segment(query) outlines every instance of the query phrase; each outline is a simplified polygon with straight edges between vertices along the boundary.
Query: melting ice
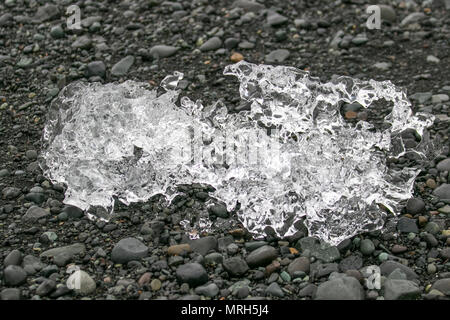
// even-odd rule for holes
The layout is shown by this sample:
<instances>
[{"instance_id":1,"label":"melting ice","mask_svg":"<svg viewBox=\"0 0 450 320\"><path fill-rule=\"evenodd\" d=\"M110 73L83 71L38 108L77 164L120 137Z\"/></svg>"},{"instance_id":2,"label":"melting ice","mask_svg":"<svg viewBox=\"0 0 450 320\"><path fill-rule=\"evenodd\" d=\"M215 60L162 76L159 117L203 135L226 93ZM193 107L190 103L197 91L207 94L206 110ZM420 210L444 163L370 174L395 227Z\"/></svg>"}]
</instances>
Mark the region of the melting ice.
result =
<instances>
[{"instance_id":1,"label":"melting ice","mask_svg":"<svg viewBox=\"0 0 450 320\"><path fill-rule=\"evenodd\" d=\"M93 205L112 210L115 197L125 204L147 200L156 194L164 194L170 202L177 194L177 185L199 183L211 185L216 189L211 195L224 202L231 212L239 202L238 218L256 238L263 236L268 226L280 237L296 233L294 222L303 218L310 234L334 245L358 233L380 229L387 213L399 214L401 202L411 197L414 181L419 172L418 168L391 169L387 164L388 157L400 157L411 151L420 157L425 157L429 146L425 129L433 124L434 116L422 113L412 114L411 105L404 92L389 81L363 81L342 76L326 84L298 69L282 66L256 65L242 61L225 68L224 74L236 76L240 82L239 91L242 100L251 105L250 110L231 114L221 102L206 107L183 96L178 104L179 91L177 85L184 75L177 72L161 81L165 92L159 96L156 89L151 90L143 83L129 81L119 84L73 83L63 89L53 102L44 131L41 164L45 175L54 182L65 183L67 188L64 202L86 210ZM381 129L361 120L356 125L346 122L338 110L342 103L359 103L366 109L379 98L393 103L392 112L384 118L385 126ZM405 147L400 132L410 128L421 136L421 143L413 150ZM212 222L200 219L198 225L191 225L188 220L183 223L188 231L198 228L211 228Z\"/></svg>"}]
</instances>

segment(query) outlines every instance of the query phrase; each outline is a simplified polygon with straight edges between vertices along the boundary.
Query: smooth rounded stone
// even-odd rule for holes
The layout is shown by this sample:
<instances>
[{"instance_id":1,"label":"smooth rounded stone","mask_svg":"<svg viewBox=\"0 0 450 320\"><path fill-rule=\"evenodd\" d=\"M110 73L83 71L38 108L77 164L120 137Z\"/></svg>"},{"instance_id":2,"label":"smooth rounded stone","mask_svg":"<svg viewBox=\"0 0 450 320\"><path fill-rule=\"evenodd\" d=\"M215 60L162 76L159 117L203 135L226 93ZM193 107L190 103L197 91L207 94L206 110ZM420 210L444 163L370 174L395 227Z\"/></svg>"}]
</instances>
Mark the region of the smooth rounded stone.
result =
<instances>
[{"instance_id":1,"label":"smooth rounded stone","mask_svg":"<svg viewBox=\"0 0 450 320\"><path fill-rule=\"evenodd\" d=\"M376 69L377 69L381 71L386 71L390 69L392 65L392 63L386 62L379 62L374 64L373 63L373 67Z\"/></svg>"},{"instance_id":2,"label":"smooth rounded stone","mask_svg":"<svg viewBox=\"0 0 450 320\"><path fill-rule=\"evenodd\" d=\"M380 265L380 268L381 274L385 276L389 276L395 269L399 268L402 272L406 274L408 280L413 280L418 278L418 275L410 268L398 262L389 260L384 262Z\"/></svg>"},{"instance_id":3,"label":"smooth rounded stone","mask_svg":"<svg viewBox=\"0 0 450 320\"><path fill-rule=\"evenodd\" d=\"M290 274L293 277L295 273L300 271L305 273L309 273L310 269L310 263L309 258L305 257L299 257L295 259L288 265L287 270Z\"/></svg>"},{"instance_id":4,"label":"smooth rounded stone","mask_svg":"<svg viewBox=\"0 0 450 320\"><path fill-rule=\"evenodd\" d=\"M111 253L111 260L117 263L123 264L135 260L139 260L147 256L148 252L148 247L143 244L142 242L135 238L130 237L121 240L115 245Z\"/></svg>"},{"instance_id":5,"label":"smooth rounded stone","mask_svg":"<svg viewBox=\"0 0 450 320\"><path fill-rule=\"evenodd\" d=\"M27 150L25 154L26 158L29 160L34 160L36 159L38 155L36 150Z\"/></svg>"},{"instance_id":6,"label":"smooth rounded stone","mask_svg":"<svg viewBox=\"0 0 450 320\"><path fill-rule=\"evenodd\" d=\"M105 77L106 71L106 67L103 61L93 61L88 64L85 73L87 78L94 77L92 76L97 76L103 78Z\"/></svg>"},{"instance_id":7,"label":"smooth rounded stone","mask_svg":"<svg viewBox=\"0 0 450 320\"><path fill-rule=\"evenodd\" d=\"M5 26L12 25L13 21L13 17L15 17L10 13L6 13L0 16L0 26Z\"/></svg>"},{"instance_id":8,"label":"smooth rounded stone","mask_svg":"<svg viewBox=\"0 0 450 320\"><path fill-rule=\"evenodd\" d=\"M6 200L11 200L16 198L22 193L20 189L13 187L7 187L2 190L2 194L3 198L8 199Z\"/></svg>"},{"instance_id":9,"label":"smooth rounded stone","mask_svg":"<svg viewBox=\"0 0 450 320\"><path fill-rule=\"evenodd\" d=\"M23 256L21 252L19 250L15 249L14 249L5 257L4 262L4 266L6 267L12 265L17 265L17 266L21 264Z\"/></svg>"},{"instance_id":10,"label":"smooth rounded stone","mask_svg":"<svg viewBox=\"0 0 450 320\"><path fill-rule=\"evenodd\" d=\"M363 45L369 41L369 40L365 34L357 34L351 41L351 43L357 46L359 46Z\"/></svg>"},{"instance_id":11,"label":"smooth rounded stone","mask_svg":"<svg viewBox=\"0 0 450 320\"><path fill-rule=\"evenodd\" d=\"M75 49L89 49L92 45L92 40L89 36L85 35L80 37L73 42L71 46Z\"/></svg>"},{"instance_id":12,"label":"smooth rounded stone","mask_svg":"<svg viewBox=\"0 0 450 320\"><path fill-rule=\"evenodd\" d=\"M164 58L169 57L175 54L179 49L179 48L171 46L163 45L154 45L150 50L150 52L149 52L152 57L156 59L160 58Z\"/></svg>"},{"instance_id":13,"label":"smooth rounded stone","mask_svg":"<svg viewBox=\"0 0 450 320\"><path fill-rule=\"evenodd\" d=\"M15 288L5 288L7 289L3 289L0 293L0 300L20 300L21 298L21 292L19 289Z\"/></svg>"},{"instance_id":14,"label":"smooth rounded stone","mask_svg":"<svg viewBox=\"0 0 450 320\"><path fill-rule=\"evenodd\" d=\"M209 236L197 239L196 239L189 242L190 246L192 249L192 251L196 252L204 256L210 251L212 250L216 250L217 248L217 239L213 236Z\"/></svg>"},{"instance_id":15,"label":"smooth rounded stone","mask_svg":"<svg viewBox=\"0 0 450 320\"><path fill-rule=\"evenodd\" d=\"M406 26L413 23L417 23L427 17L426 16L424 13L420 12L416 12L412 13L407 16L401 21L400 26Z\"/></svg>"},{"instance_id":16,"label":"smooth rounded stone","mask_svg":"<svg viewBox=\"0 0 450 320\"><path fill-rule=\"evenodd\" d=\"M51 34L52 38L57 39L63 38L65 34L63 28L59 25L55 25L57 26L53 26L50 31L50 36Z\"/></svg>"},{"instance_id":17,"label":"smooth rounded stone","mask_svg":"<svg viewBox=\"0 0 450 320\"><path fill-rule=\"evenodd\" d=\"M200 295L212 298L216 296L219 292L220 290L218 286L214 283L213 283L206 285L197 287L194 292L198 295Z\"/></svg>"},{"instance_id":18,"label":"smooth rounded stone","mask_svg":"<svg viewBox=\"0 0 450 320\"><path fill-rule=\"evenodd\" d=\"M262 4L254 0L237 0L233 2L232 7L233 8L241 8L247 11L256 12L265 9L265 6Z\"/></svg>"},{"instance_id":19,"label":"smooth rounded stone","mask_svg":"<svg viewBox=\"0 0 450 320\"><path fill-rule=\"evenodd\" d=\"M277 282L272 282L266 289L265 291L266 295L270 295L275 297L282 298L286 295L285 294Z\"/></svg>"},{"instance_id":20,"label":"smooth rounded stone","mask_svg":"<svg viewBox=\"0 0 450 320\"><path fill-rule=\"evenodd\" d=\"M435 274L437 272L437 268L435 264L428 264L427 267L427 273L431 275L431 274Z\"/></svg>"},{"instance_id":21,"label":"smooth rounded stone","mask_svg":"<svg viewBox=\"0 0 450 320\"><path fill-rule=\"evenodd\" d=\"M425 232L422 236L423 240L427 243L429 247L436 247L438 245L438 241L432 234L428 233Z\"/></svg>"},{"instance_id":22,"label":"smooth rounded stone","mask_svg":"<svg viewBox=\"0 0 450 320\"><path fill-rule=\"evenodd\" d=\"M208 264L222 264L223 260L223 258L222 254L215 252L213 252L205 256L205 263Z\"/></svg>"},{"instance_id":23,"label":"smooth rounded stone","mask_svg":"<svg viewBox=\"0 0 450 320\"><path fill-rule=\"evenodd\" d=\"M363 254L368 256L372 254L375 250L375 246L371 239L363 239L360 243L360 250ZM360 268L355 268L358 269Z\"/></svg>"},{"instance_id":24,"label":"smooth rounded stone","mask_svg":"<svg viewBox=\"0 0 450 320\"><path fill-rule=\"evenodd\" d=\"M396 21L396 13L394 8L390 6L386 5L378 5L378 6L380 9L380 16L382 20L392 23Z\"/></svg>"},{"instance_id":25,"label":"smooth rounded stone","mask_svg":"<svg viewBox=\"0 0 450 320\"><path fill-rule=\"evenodd\" d=\"M50 294L50 297L54 299L56 299L65 295L69 294L72 291L65 285L57 285L56 289Z\"/></svg>"},{"instance_id":26,"label":"smooth rounded stone","mask_svg":"<svg viewBox=\"0 0 450 320\"><path fill-rule=\"evenodd\" d=\"M50 216L50 212L40 207L36 206L31 206L27 211L22 217L22 220L25 222L34 222L40 219Z\"/></svg>"},{"instance_id":27,"label":"smooth rounded stone","mask_svg":"<svg viewBox=\"0 0 450 320\"><path fill-rule=\"evenodd\" d=\"M66 285L68 289L73 290L78 294L83 295L88 295L96 290L96 283L91 277L88 273L82 270L77 270L71 274L67 280Z\"/></svg>"},{"instance_id":28,"label":"smooth rounded stone","mask_svg":"<svg viewBox=\"0 0 450 320\"><path fill-rule=\"evenodd\" d=\"M0 178L3 177L8 176L10 174L9 170L5 168L6 169L1 169L0 172Z\"/></svg>"},{"instance_id":29,"label":"smooth rounded stone","mask_svg":"<svg viewBox=\"0 0 450 320\"><path fill-rule=\"evenodd\" d=\"M449 96L446 94L436 94L438 95L434 95L431 97L431 101L434 105L435 104L441 103L449 101Z\"/></svg>"},{"instance_id":30,"label":"smooth rounded stone","mask_svg":"<svg viewBox=\"0 0 450 320\"><path fill-rule=\"evenodd\" d=\"M111 74L115 76L122 76L126 75L131 67L134 63L135 59L134 56L129 55L125 57L118 62L113 66L111 70Z\"/></svg>"},{"instance_id":31,"label":"smooth rounded stone","mask_svg":"<svg viewBox=\"0 0 450 320\"><path fill-rule=\"evenodd\" d=\"M449 171L450 173L450 158L448 158L446 159L442 160L436 165L436 169L439 171Z\"/></svg>"},{"instance_id":32,"label":"smooth rounded stone","mask_svg":"<svg viewBox=\"0 0 450 320\"><path fill-rule=\"evenodd\" d=\"M70 253L63 252L54 256L53 261L57 266L62 267L66 266L71 260L72 259L72 255L68 254Z\"/></svg>"},{"instance_id":33,"label":"smooth rounded stone","mask_svg":"<svg viewBox=\"0 0 450 320\"><path fill-rule=\"evenodd\" d=\"M450 278L443 278L445 279L440 279L435 282L434 283L431 288L433 290L437 290L448 296L450 296Z\"/></svg>"},{"instance_id":34,"label":"smooth rounded stone","mask_svg":"<svg viewBox=\"0 0 450 320\"><path fill-rule=\"evenodd\" d=\"M442 249L439 254L443 259L450 259L450 247L446 247Z\"/></svg>"},{"instance_id":35,"label":"smooth rounded stone","mask_svg":"<svg viewBox=\"0 0 450 320\"><path fill-rule=\"evenodd\" d=\"M243 275L249 270L249 266L247 265L246 261L238 257L231 257L233 258L225 259L223 262L223 266L225 270L226 271L232 276L234 276L239 277Z\"/></svg>"},{"instance_id":36,"label":"smooth rounded stone","mask_svg":"<svg viewBox=\"0 0 450 320\"><path fill-rule=\"evenodd\" d=\"M267 55L265 57L265 61L268 63L279 63L283 62L290 56L290 52L288 50L284 49L278 49L272 51Z\"/></svg>"},{"instance_id":37,"label":"smooth rounded stone","mask_svg":"<svg viewBox=\"0 0 450 320\"><path fill-rule=\"evenodd\" d=\"M226 206L218 204L217 204L209 207L208 210L211 214L217 217L225 219L229 217L229 215L227 211Z\"/></svg>"},{"instance_id":38,"label":"smooth rounded stone","mask_svg":"<svg viewBox=\"0 0 450 320\"><path fill-rule=\"evenodd\" d=\"M409 249L405 246L396 244L392 247L391 252L394 254L398 254L406 252Z\"/></svg>"},{"instance_id":39,"label":"smooth rounded stone","mask_svg":"<svg viewBox=\"0 0 450 320\"><path fill-rule=\"evenodd\" d=\"M56 283L55 281L50 279L46 279L40 284L36 290L36 294L40 296L40 297L44 297L51 293L56 287Z\"/></svg>"},{"instance_id":40,"label":"smooth rounded stone","mask_svg":"<svg viewBox=\"0 0 450 320\"><path fill-rule=\"evenodd\" d=\"M229 38L225 39L224 44L225 48L229 49L233 49L237 47L237 46L240 41L239 39L231 37L232 38Z\"/></svg>"},{"instance_id":41,"label":"smooth rounded stone","mask_svg":"<svg viewBox=\"0 0 450 320\"><path fill-rule=\"evenodd\" d=\"M267 22L270 26L275 27L280 26L288 22L288 18L278 13L273 11L269 11L267 15Z\"/></svg>"},{"instance_id":42,"label":"smooth rounded stone","mask_svg":"<svg viewBox=\"0 0 450 320\"><path fill-rule=\"evenodd\" d=\"M419 232L416 221L415 219L411 219L407 217L402 217L398 220L397 225L397 229L399 232L408 233L415 233L417 234Z\"/></svg>"},{"instance_id":43,"label":"smooth rounded stone","mask_svg":"<svg viewBox=\"0 0 450 320\"><path fill-rule=\"evenodd\" d=\"M59 17L61 13L60 12L57 6L52 4L46 4L43 6L39 7L35 15L34 16L32 21L35 23L41 23L47 21L52 20Z\"/></svg>"},{"instance_id":44,"label":"smooth rounded stone","mask_svg":"<svg viewBox=\"0 0 450 320\"><path fill-rule=\"evenodd\" d=\"M246 261L249 266L253 268L253 267L257 267L261 266L265 267L278 257L278 251L274 247L266 245L263 246L253 251L246 257Z\"/></svg>"},{"instance_id":45,"label":"smooth rounded stone","mask_svg":"<svg viewBox=\"0 0 450 320\"><path fill-rule=\"evenodd\" d=\"M269 244L265 241L252 241L250 242L246 242L244 245L246 250L249 252L253 251L263 246Z\"/></svg>"},{"instance_id":46,"label":"smooth rounded stone","mask_svg":"<svg viewBox=\"0 0 450 320\"><path fill-rule=\"evenodd\" d=\"M320 284L317 289L316 293L314 297L315 300L363 300L365 295L363 288L358 280L353 277L343 275L338 277L335 277L325 282Z\"/></svg>"},{"instance_id":47,"label":"smooth rounded stone","mask_svg":"<svg viewBox=\"0 0 450 320\"><path fill-rule=\"evenodd\" d=\"M162 284L160 280L158 279L154 279L150 282L150 286L153 291L157 291L161 289Z\"/></svg>"},{"instance_id":48,"label":"smooth rounded stone","mask_svg":"<svg viewBox=\"0 0 450 320\"><path fill-rule=\"evenodd\" d=\"M78 219L84 216L84 211L76 206L66 205L62 210L62 212L67 214L68 218L73 219Z\"/></svg>"},{"instance_id":49,"label":"smooth rounded stone","mask_svg":"<svg viewBox=\"0 0 450 320\"><path fill-rule=\"evenodd\" d=\"M441 232L441 228L437 223L433 222L428 222L425 226L424 231L425 231L431 234L435 235Z\"/></svg>"},{"instance_id":50,"label":"smooth rounded stone","mask_svg":"<svg viewBox=\"0 0 450 320\"><path fill-rule=\"evenodd\" d=\"M440 61L440 59L432 55L428 55L426 59L427 62L432 63L438 64Z\"/></svg>"},{"instance_id":51,"label":"smooth rounded stone","mask_svg":"<svg viewBox=\"0 0 450 320\"><path fill-rule=\"evenodd\" d=\"M32 255L26 255L23 259L22 266L24 270L25 270L27 274L34 274L39 271L43 269L46 265L42 263L39 258Z\"/></svg>"},{"instance_id":52,"label":"smooth rounded stone","mask_svg":"<svg viewBox=\"0 0 450 320\"><path fill-rule=\"evenodd\" d=\"M206 42L201 45L199 49L202 51L209 51L219 49L222 45L222 40L218 37L213 37L209 39Z\"/></svg>"},{"instance_id":53,"label":"smooth rounded stone","mask_svg":"<svg viewBox=\"0 0 450 320\"><path fill-rule=\"evenodd\" d=\"M46 198L44 194L42 193L29 193L25 195L25 200L33 202L39 205L43 203L44 202Z\"/></svg>"},{"instance_id":54,"label":"smooth rounded stone","mask_svg":"<svg viewBox=\"0 0 450 320\"><path fill-rule=\"evenodd\" d=\"M191 287L195 287L203 284L208 281L208 275L206 271L202 265L198 263L194 262L195 263L189 263L179 266L176 271L176 276L179 283L187 283Z\"/></svg>"},{"instance_id":55,"label":"smooth rounded stone","mask_svg":"<svg viewBox=\"0 0 450 320\"><path fill-rule=\"evenodd\" d=\"M27 273L19 266L14 265L10 265L5 268L3 273L4 273L3 277L6 285L15 286L19 285L25 282L25 281L27 277Z\"/></svg>"},{"instance_id":56,"label":"smooth rounded stone","mask_svg":"<svg viewBox=\"0 0 450 320\"><path fill-rule=\"evenodd\" d=\"M422 213L425 211L425 204L423 200L419 198L412 198L407 201L406 208L407 213L414 215Z\"/></svg>"},{"instance_id":57,"label":"smooth rounded stone","mask_svg":"<svg viewBox=\"0 0 450 320\"><path fill-rule=\"evenodd\" d=\"M240 288L239 288L236 293L235 295L237 299L243 299L247 298L250 293L250 290L248 286L244 286Z\"/></svg>"},{"instance_id":58,"label":"smooth rounded stone","mask_svg":"<svg viewBox=\"0 0 450 320\"><path fill-rule=\"evenodd\" d=\"M357 270L361 268L363 264L363 260L360 256L356 255L350 255L342 260L339 264L339 267L340 271L345 273L346 271L351 270Z\"/></svg>"},{"instance_id":59,"label":"smooth rounded stone","mask_svg":"<svg viewBox=\"0 0 450 320\"><path fill-rule=\"evenodd\" d=\"M388 279L383 283L383 295L386 300L412 300L417 298L421 296L421 291L417 284L412 281L408 280Z\"/></svg>"},{"instance_id":60,"label":"smooth rounded stone","mask_svg":"<svg viewBox=\"0 0 450 320\"><path fill-rule=\"evenodd\" d=\"M85 245L81 243L74 243L74 244L66 246L58 247L50 249L45 251L40 254L40 257L54 257L60 254L66 254L71 257L84 253L85 253L86 249Z\"/></svg>"},{"instance_id":61,"label":"smooth rounded stone","mask_svg":"<svg viewBox=\"0 0 450 320\"><path fill-rule=\"evenodd\" d=\"M190 245L185 243L186 244L182 244L174 245L170 246L167 250L168 255L180 255L184 253L188 253L192 251L191 247Z\"/></svg>"}]
</instances>

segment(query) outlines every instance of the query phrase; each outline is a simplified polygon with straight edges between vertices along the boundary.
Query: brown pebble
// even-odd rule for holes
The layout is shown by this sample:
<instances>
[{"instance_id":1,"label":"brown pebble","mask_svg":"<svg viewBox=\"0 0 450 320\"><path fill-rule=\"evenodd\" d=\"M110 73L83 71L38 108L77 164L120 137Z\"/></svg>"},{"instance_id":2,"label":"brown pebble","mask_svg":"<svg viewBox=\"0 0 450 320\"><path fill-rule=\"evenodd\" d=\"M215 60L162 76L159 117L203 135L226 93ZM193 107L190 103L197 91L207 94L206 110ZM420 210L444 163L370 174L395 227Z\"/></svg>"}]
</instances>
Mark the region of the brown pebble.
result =
<instances>
[{"instance_id":1,"label":"brown pebble","mask_svg":"<svg viewBox=\"0 0 450 320\"><path fill-rule=\"evenodd\" d=\"M345 114L345 118L348 119L353 119L357 118L357 114L358 115L356 112L349 110L351 111L347 111Z\"/></svg>"},{"instance_id":2,"label":"brown pebble","mask_svg":"<svg viewBox=\"0 0 450 320\"><path fill-rule=\"evenodd\" d=\"M236 52L231 55L230 60L235 63L236 63L244 59L244 56L241 54Z\"/></svg>"},{"instance_id":3,"label":"brown pebble","mask_svg":"<svg viewBox=\"0 0 450 320\"><path fill-rule=\"evenodd\" d=\"M192 250L189 244L177 244L179 245L174 245L170 246L167 250L168 255L179 255L183 253L184 252L188 253L192 251Z\"/></svg>"},{"instance_id":4,"label":"brown pebble","mask_svg":"<svg viewBox=\"0 0 450 320\"><path fill-rule=\"evenodd\" d=\"M275 260L265 268L266 275L268 276L279 269L281 266L279 262Z\"/></svg>"},{"instance_id":5,"label":"brown pebble","mask_svg":"<svg viewBox=\"0 0 450 320\"><path fill-rule=\"evenodd\" d=\"M429 188L434 189L438 186L437 185L435 181L436 180L429 178L431 179L427 179L426 184Z\"/></svg>"},{"instance_id":6,"label":"brown pebble","mask_svg":"<svg viewBox=\"0 0 450 320\"><path fill-rule=\"evenodd\" d=\"M113 280L109 277L105 277L103 281L106 283L111 283L112 281Z\"/></svg>"},{"instance_id":7,"label":"brown pebble","mask_svg":"<svg viewBox=\"0 0 450 320\"><path fill-rule=\"evenodd\" d=\"M398 254L403 253L407 251L408 250L406 246L396 244L396 245L393 246L391 250L393 252L391 253Z\"/></svg>"},{"instance_id":8,"label":"brown pebble","mask_svg":"<svg viewBox=\"0 0 450 320\"><path fill-rule=\"evenodd\" d=\"M139 278L138 283L141 287L142 286L148 284L151 278L151 274L148 272L145 273Z\"/></svg>"},{"instance_id":9,"label":"brown pebble","mask_svg":"<svg viewBox=\"0 0 450 320\"><path fill-rule=\"evenodd\" d=\"M425 216L419 216L418 219L419 226L424 227L428 221L428 218Z\"/></svg>"}]
</instances>

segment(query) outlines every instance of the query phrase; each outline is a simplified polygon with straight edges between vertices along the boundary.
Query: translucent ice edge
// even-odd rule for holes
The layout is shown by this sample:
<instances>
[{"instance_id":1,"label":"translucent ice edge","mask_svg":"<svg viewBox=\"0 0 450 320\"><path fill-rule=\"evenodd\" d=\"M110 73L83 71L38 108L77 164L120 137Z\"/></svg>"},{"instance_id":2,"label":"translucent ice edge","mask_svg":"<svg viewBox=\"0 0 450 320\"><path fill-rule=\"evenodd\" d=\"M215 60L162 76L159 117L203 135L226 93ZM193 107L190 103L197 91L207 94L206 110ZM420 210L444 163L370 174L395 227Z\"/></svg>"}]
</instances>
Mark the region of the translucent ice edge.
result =
<instances>
[{"instance_id":1,"label":"translucent ice edge","mask_svg":"<svg viewBox=\"0 0 450 320\"><path fill-rule=\"evenodd\" d=\"M322 83L305 72L292 67L257 65L242 61L225 68L224 74L236 76L240 82L239 92L242 100L251 105L250 110L230 114L221 101L206 107L183 96L178 104L179 91L175 88L184 75L176 72L162 81L161 86L167 91L159 96L156 89L148 90L146 84L129 81L119 84L73 83L64 88L52 103L43 135L42 167L46 178L68 185L64 202L86 210L95 205L112 211L115 197L125 204L147 200L154 195L165 194L169 202L178 194L177 185L199 183L210 185L216 189L211 195L225 203L230 212L240 205L237 215L242 224L257 238L264 236L268 226L280 237L292 235L297 231L293 223L303 218L310 235L334 245L359 233L381 229L387 211L398 215L401 202L411 197L414 181L420 170L416 168L390 169L385 160L412 152L421 157L426 157L430 143L424 130L435 121L432 115L420 113L413 115L406 93L388 81L379 82L340 77L330 82ZM342 103L359 103L366 109L378 98L393 103L392 112L384 118L387 129L378 129L366 121L359 121L356 125L346 122L338 110ZM187 220L181 222L187 231L207 231L215 227L213 222L203 216L195 222ZM414 150L406 148L400 133L409 128L421 136L421 142Z\"/></svg>"}]
</instances>

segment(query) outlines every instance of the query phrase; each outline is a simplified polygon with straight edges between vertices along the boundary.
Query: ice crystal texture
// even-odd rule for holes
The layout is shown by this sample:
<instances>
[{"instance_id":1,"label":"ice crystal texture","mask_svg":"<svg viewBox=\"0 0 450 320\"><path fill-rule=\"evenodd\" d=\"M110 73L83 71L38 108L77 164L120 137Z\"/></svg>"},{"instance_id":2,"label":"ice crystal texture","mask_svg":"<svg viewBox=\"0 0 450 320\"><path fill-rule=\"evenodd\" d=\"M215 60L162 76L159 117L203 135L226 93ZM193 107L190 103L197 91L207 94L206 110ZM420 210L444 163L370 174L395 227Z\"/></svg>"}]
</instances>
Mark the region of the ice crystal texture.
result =
<instances>
[{"instance_id":1,"label":"ice crystal texture","mask_svg":"<svg viewBox=\"0 0 450 320\"><path fill-rule=\"evenodd\" d=\"M381 229L387 211L398 215L400 202L411 197L414 181L419 168L394 169L387 166L387 160L413 152L422 157L426 156L428 144L424 130L434 122L433 116L426 114L413 115L406 94L389 81L363 81L341 76L324 84L306 72L290 67L251 64L243 61L226 67L224 74L236 76L240 82L239 92L242 100L251 105L250 110L230 114L222 102L206 107L183 96L178 102L177 82L184 76L179 72L167 77L161 83L166 92L158 96L157 89L150 90L142 83L128 81L120 84L74 83L64 88L52 104L43 138L42 166L47 178L67 185L65 202L86 209L94 205L112 210L115 197L124 203L144 201L157 194L165 194L170 201L177 195L176 185L198 183L212 185L216 190L210 195L224 202L231 212L239 202L238 218L255 237L263 236L268 226L280 237L296 233L295 222L303 217L310 234L333 245L360 232ZM347 123L338 110L343 103L359 103L366 109L379 98L393 103L392 112L384 118L384 128L377 128L368 122ZM415 130L423 139L414 151L405 146L400 133L407 129ZM182 223L189 230L214 227L212 222L202 218L194 226L188 220Z\"/></svg>"}]
</instances>

